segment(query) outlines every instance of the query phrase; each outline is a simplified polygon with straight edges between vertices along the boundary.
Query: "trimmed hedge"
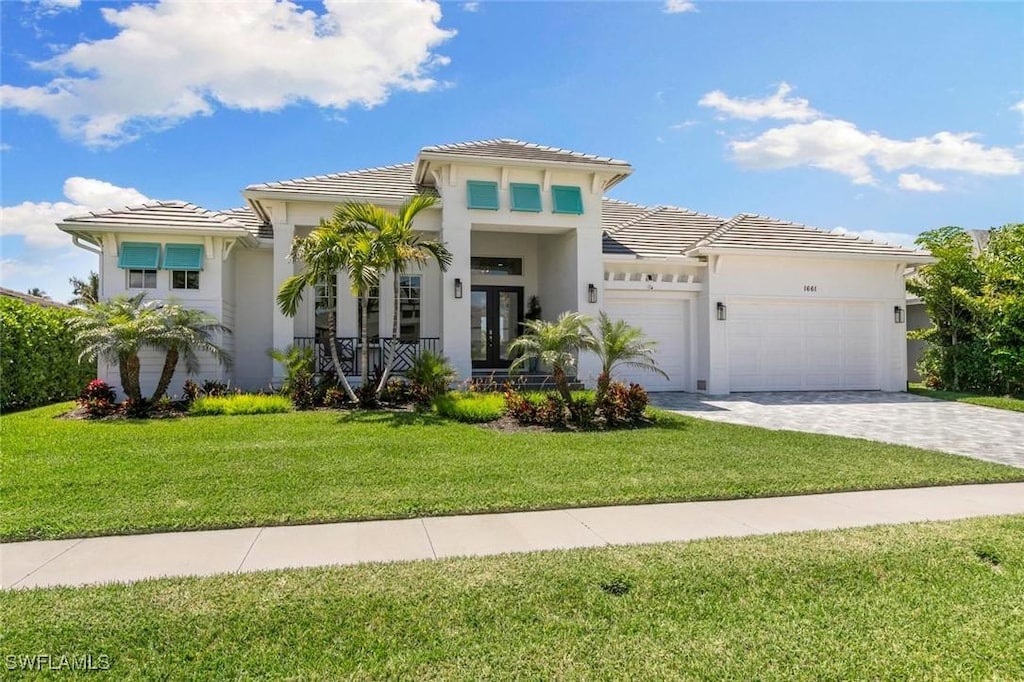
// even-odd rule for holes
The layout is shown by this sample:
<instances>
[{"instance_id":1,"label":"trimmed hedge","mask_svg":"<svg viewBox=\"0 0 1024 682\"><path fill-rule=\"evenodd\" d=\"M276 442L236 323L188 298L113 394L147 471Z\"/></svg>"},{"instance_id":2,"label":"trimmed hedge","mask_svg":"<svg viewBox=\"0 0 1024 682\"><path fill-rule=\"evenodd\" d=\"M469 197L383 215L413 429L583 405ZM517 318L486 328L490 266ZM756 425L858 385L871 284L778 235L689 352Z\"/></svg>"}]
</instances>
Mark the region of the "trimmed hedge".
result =
<instances>
[{"instance_id":1,"label":"trimmed hedge","mask_svg":"<svg viewBox=\"0 0 1024 682\"><path fill-rule=\"evenodd\" d=\"M28 408L76 398L87 383L96 376L96 363L78 363L80 350L67 324L70 318L78 314L75 309L39 306L9 297L0 297L0 409L5 411Z\"/></svg>"},{"instance_id":2,"label":"trimmed hedge","mask_svg":"<svg viewBox=\"0 0 1024 682\"><path fill-rule=\"evenodd\" d=\"M247 415L281 413L292 411L292 401L281 395L238 394L227 396L204 396L196 398L189 407L189 413L194 416L223 415Z\"/></svg>"}]
</instances>

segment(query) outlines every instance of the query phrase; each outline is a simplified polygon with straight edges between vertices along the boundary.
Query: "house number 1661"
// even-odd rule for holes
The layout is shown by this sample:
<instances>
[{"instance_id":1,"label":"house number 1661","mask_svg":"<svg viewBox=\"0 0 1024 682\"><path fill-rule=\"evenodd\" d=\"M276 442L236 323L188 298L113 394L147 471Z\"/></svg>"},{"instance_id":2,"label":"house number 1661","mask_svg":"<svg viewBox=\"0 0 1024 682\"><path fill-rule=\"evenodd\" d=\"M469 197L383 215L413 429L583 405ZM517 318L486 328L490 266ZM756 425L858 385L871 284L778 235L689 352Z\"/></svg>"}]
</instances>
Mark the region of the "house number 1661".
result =
<instances>
[{"instance_id":1,"label":"house number 1661","mask_svg":"<svg viewBox=\"0 0 1024 682\"><path fill-rule=\"evenodd\" d=\"M803 291L806 292L816 292L817 290L817 286L815 285L805 284L803 287Z\"/></svg>"}]
</instances>

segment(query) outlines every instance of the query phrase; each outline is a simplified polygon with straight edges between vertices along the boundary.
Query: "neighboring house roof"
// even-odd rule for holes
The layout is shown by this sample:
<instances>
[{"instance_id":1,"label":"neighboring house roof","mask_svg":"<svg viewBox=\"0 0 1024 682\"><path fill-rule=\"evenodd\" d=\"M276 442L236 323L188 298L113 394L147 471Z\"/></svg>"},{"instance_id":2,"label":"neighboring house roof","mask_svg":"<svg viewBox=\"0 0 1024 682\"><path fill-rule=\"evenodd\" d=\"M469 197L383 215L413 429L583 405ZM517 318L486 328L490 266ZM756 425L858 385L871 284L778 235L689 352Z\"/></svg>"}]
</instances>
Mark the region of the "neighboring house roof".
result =
<instances>
[{"instance_id":1,"label":"neighboring house roof","mask_svg":"<svg viewBox=\"0 0 1024 682\"><path fill-rule=\"evenodd\" d=\"M21 300L25 302L43 307L50 307L70 309L74 307L69 305L43 297L36 296L3 287L0 287L0 296L17 299Z\"/></svg>"},{"instance_id":2,"label":"neighboring house roof","mask_svg":"<svg viewBox=\"0 0 1024 682\"><path fill-rule=\"evenodd\" d=\"M628 162L609 157L583 153L555 147L541 145L507 138L474 141L427 146L421 149L421 154L425 153L482 158L491 158L509 160L580 163L591 165L595 164L620 167L624 169L632 169Z\"/></svg>"},{"instance_id":3,"label":"neighboring house roof","mask_svg":"<svg viewBox=\"0 0 1024 682\"><path fill-rule=\"evenodd\" d=\"M685 251L719 227L725 221L721 218L685 209L669 206L658 206L636 215L622 223L606 230L604 237L604 254L631 255L642 258L681 257Z\"/></svg>"},{"instance_id":4,"label":"neighboring house roof","mask_svg":"<svg viewBox=\"0 0 1024 682\"><path fill-rule=\"evenodd\" d=\"M404 163L395 165L249 185L245 190L246 195L257 196L290 195L322 196L327 200L341 197L384 203L400 203L418 193L428 193L436 196L436 190L413 182L413 163Z\"/></svg>"},{"instance_id":5,"label":"neighboring house roof","mask_svg":"<svg viewBox=\"0 0 1024 682\"><path fill-rule=\"evenodd\" d=\"M705 250L730 249L772 250L807 252L823 252L878 256L928 256L926 252L866 239L754 214L742 213L729 220L710 233L691 250L697 252Z\"/></svg>"}]
</instances>

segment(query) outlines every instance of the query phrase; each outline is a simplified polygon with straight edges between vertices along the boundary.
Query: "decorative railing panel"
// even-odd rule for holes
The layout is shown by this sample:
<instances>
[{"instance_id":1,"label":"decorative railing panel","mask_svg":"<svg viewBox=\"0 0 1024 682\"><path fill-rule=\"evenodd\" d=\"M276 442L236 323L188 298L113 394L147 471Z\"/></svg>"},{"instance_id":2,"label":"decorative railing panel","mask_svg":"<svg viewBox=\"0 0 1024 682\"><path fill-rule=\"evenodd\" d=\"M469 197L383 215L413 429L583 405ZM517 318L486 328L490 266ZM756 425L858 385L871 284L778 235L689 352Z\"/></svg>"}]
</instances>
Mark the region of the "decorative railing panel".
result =
<instances>
[{"instance_id":1,"label":"decorative railing panel","mask_svg":"<svg viewBox=\"0 0 1024 682\"><path fill-rule=\"evenodd\" d=\"M368 346L369 372L371 376L382 371L388 358L389 349L394 346L395 359L393 373L401 374L408 370L418 355L425 350L440 353L442 339L434 337L421 338L411 341L381 337L370 340ZM361 377L361 368L360 337L336 337L335 342L341 367L347 377ZM315 373L322 374L333 371L333 363L328 340L311 337L294 337L294 345L301 348L313 348Z\"/></svg>"}]
</instances>

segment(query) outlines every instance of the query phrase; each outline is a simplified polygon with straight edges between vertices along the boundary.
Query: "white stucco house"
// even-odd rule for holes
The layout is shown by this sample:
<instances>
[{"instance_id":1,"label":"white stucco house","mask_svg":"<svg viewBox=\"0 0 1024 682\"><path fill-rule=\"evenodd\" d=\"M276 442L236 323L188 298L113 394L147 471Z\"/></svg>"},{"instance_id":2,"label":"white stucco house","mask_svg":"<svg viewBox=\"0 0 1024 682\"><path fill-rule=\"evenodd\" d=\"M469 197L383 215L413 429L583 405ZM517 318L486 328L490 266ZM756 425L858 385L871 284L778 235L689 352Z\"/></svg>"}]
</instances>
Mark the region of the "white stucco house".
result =
<instances>
[{"instance_id":1,"label":"white stucco house","mask_svg":"<svg viewBox=\"0 0 1024 682\"><path fill-rule=\"evenodd\" d=\"M630 176L634 169L625 161L505 139L424 147L411 163L250 185L242 191L246 207L217 212L183 202L159 202L70 217L57 224L81 247L100 254L101 297L146 292L151 299L175 298L213 314L233 331L223 341L235 360L231 370L205 364L198 379L215 378L248 389L266 388L282 375L266 351L294 344L314 345L324 363L327 339L335 338L348 374L358 375L359 310L342 273L335 284L341 297L336 330L327 330L317 291L310 290L295 318L283 316L274 304L277 288L298 266L286 258L293 238L308 233L341 202L359 200L394 207L418 191L436 194L441 202L418 217L416 228L446 243L455 260L444 274L435 265L403 277L400 339L391 340L392 304L388 291L370 304L371 362L378 362L388 343L396 343L403 363L425 347L446 354L463 378L508 367L508 343L516 336L530 299L536 297L545 320L571 309L594 315L601 310L641 327L657 344L657 361L671 379L642 374L620 378L643 382L650 391L677 390L723 394L736 391L859 389L905 391L907 371L904 271L911 265L931 261L929 254L751 214L724 218L670 206L644 206L604 197L607 190ZM578 379L591 384L598 373L592 357L582 357ZM156 355L143 379L144 391L154 386L160 364ZM117 369L100 365L100 377L117 386Z\"/></svg>"}]
</instances>

